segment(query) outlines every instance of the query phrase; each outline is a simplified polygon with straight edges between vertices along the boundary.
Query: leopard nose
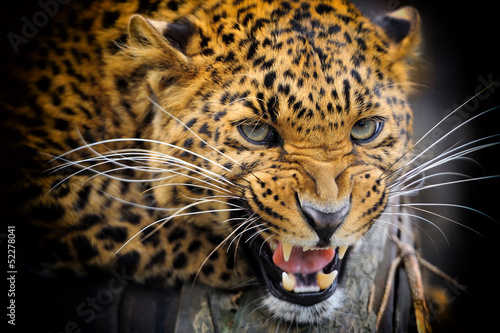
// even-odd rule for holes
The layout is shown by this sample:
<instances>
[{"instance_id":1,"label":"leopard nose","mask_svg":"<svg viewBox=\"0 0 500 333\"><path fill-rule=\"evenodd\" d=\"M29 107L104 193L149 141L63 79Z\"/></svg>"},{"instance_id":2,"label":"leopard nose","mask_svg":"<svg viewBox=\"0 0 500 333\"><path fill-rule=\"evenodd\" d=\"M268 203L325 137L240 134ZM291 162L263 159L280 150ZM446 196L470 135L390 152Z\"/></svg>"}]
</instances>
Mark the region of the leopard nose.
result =
<instances>
[{"instance_id":1,"label":"leopard nose","mask_svg":"<svg viewBox=\"0 0 500 333\"><path fill-rule=\"evenodd\" d=\"M348 203L339 209L333 212L326 212L306 204L301 206L303 213L306 219L309 224L317 234L320 240L318 246L330 246L330 240L333 234L341 224L348 212L350 207L350 203Z\"/></svg>"}]
</instances>

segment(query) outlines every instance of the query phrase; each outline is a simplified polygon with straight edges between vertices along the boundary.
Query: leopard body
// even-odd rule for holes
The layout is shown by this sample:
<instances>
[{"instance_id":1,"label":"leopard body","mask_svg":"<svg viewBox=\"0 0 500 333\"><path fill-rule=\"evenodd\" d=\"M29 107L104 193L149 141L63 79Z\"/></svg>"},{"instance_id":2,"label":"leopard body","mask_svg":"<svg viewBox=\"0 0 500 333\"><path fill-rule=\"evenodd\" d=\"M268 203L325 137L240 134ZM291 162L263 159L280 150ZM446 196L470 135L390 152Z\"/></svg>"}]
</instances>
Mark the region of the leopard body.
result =
<instances>
[{"instance_id":1,"label":"leopard body","mask_svg":"<svg viewBox=\"0 0 500 333\"><path fill-rule=\"evenodd\" d=\"M20 49L18 67L13 71L11 90L5 92L3 108L9 114L2 127L15 163L5 167L13 174L8 198L17 219L33 232L31 257L54 270L68 268L83 273L91 269L124 268L140 282L154 280L169 285L192 279L217 288L236 288L256 277L251 248L243 245L259 238L261 246L283 247L284 241L297 248L346 248L361 240L387 205L387 170L397 168L411 144L412 113L408 102L411 61L418 43L418 15L411 7L372 21L361 14L351 3L336 0L292 1L193 0L127 1L105 1L66 4L42 33ZM308 306L298 305L287 320L316 321L332 313L335 302L325 300L318 311L303 313ZM269 294L268 310L278 313L289 301ZM377 127L367 138L358 136L369 124ZM329 296L340 299L340 292Z\"/></svg>"}]
</instances>

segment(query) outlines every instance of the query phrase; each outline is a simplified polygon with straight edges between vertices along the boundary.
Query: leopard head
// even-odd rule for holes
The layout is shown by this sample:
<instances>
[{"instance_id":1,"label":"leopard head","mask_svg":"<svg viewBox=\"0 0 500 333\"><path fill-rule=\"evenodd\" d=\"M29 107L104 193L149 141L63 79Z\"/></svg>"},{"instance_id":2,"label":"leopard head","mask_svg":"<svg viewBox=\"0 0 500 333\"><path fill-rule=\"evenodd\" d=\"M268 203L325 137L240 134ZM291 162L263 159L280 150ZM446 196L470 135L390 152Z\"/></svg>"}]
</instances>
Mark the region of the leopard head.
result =
<instances>
[{"instance_id":1,"label":"leopard head","mask_svg":"<svg viewBox=\"0 0 500 333\"><path fill-rule=\"evenodd\" d=\"M419 40L418 15L414 9L407 8L370 20L344 1L283 2L278 6L264 2L240 2L232 7L213 5L170 20L151 19L136 15L130 19L128 56L147 67L148 96L142 100L144 107L154 108L151 139L155 153L148 163L159 172L153 189L158 206L178 209L185 223L221 230L225 235L225 246L236 246L251 256L236 265L249 265L261 279L267 295L264 302L270 311L285 319L306 322L330 316L341 296L337 275L341 272L345 253L367 233L388 203L387 171L401 163L410 143L412 117L408 100L409 64Z\"/></svg>"}]
</instances>

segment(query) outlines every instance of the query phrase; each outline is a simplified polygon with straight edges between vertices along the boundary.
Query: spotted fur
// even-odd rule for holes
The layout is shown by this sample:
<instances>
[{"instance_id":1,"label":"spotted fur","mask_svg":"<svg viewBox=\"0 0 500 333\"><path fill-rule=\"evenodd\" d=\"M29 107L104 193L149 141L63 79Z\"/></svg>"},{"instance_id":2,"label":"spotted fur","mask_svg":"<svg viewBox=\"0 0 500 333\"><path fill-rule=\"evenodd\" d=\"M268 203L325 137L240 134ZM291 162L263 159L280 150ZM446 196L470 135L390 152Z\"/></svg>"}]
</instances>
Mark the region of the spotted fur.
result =
<instances>
[{"instance_id":1,"label":"spotted fur","mask_svg":"<svg viewBox=\"0 0 500 333\"><path fill-rule=\"evenodd\" d=\"M298 246L351 246L365 235L387 204L386 171L398 164L410 144L412 117L408 102L410 62L418 42L418 14L411 8L371 21L346 1L328 0L298 1L241 0L229 1L104 1L85 5L71 2L53 19L52 26L20 52L19 67L14 71L13 92L4 97L4 108L11 114L5 123L17 164L10 166L22 178L12 186L12 200L36 233L33 240L39 250L31 256L53 268L70 268L81 273L94 268L124 267L140 281L159 280L168 285L191 279L216 287L235 288L255 276L241 243L244 232L265 239L286 240ZM307 205L328 215L347 204L350 210L337 228L315 224L300 208ZM362 119L376 119L382 126L378 135L368 142L357 142L350 137L353 126ZM272 140L257 143L244 137L239 129L243 123L272 128ZM278 302L268 301L271 312Z\"/></svg>"}]
</instances>

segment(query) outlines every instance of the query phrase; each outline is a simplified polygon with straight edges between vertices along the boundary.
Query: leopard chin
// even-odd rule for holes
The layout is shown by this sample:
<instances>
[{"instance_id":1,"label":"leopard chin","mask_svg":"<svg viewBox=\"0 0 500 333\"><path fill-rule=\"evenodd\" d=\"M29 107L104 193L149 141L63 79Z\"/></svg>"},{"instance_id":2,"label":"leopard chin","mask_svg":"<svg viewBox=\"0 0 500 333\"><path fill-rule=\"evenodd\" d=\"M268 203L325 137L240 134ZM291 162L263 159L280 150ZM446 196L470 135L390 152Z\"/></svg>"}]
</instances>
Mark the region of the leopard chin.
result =
<instances>
[{"instance_id":1,"label":"leopard chin","mask_svg":"<svg viewBox=\"0 0 500 333\"><path fill-rule=\"evenodd\" d=\"M334 294L319 303L313 305L305 306L281 300L270 293L264 297L262 303L268 312L272 313L274 318L283 320L289 322L294 322L300 324L315 324L322 321L335 320L335 313L342 308L342 303L345 297L344 292L340 289L338 287Z\"/></svg>"},{"instance_id":2,"label":"leopard chin","mask_svg":"<svg viewBox=\"0 0 500 333\"><path fill-rule=\"evenodd\" d=\"M334 314L341 305L345 295L339 287L340 274L347 258L346 253L348 249L344 246L322 248L293 246L286 241L266 240L259 236L257 237L248 235L245 242L247 250L253 262L253 266L266 292L262 304L274 318L300 324L311 324L316 323L334 318Z\"/></svg>"}]
</instances>

